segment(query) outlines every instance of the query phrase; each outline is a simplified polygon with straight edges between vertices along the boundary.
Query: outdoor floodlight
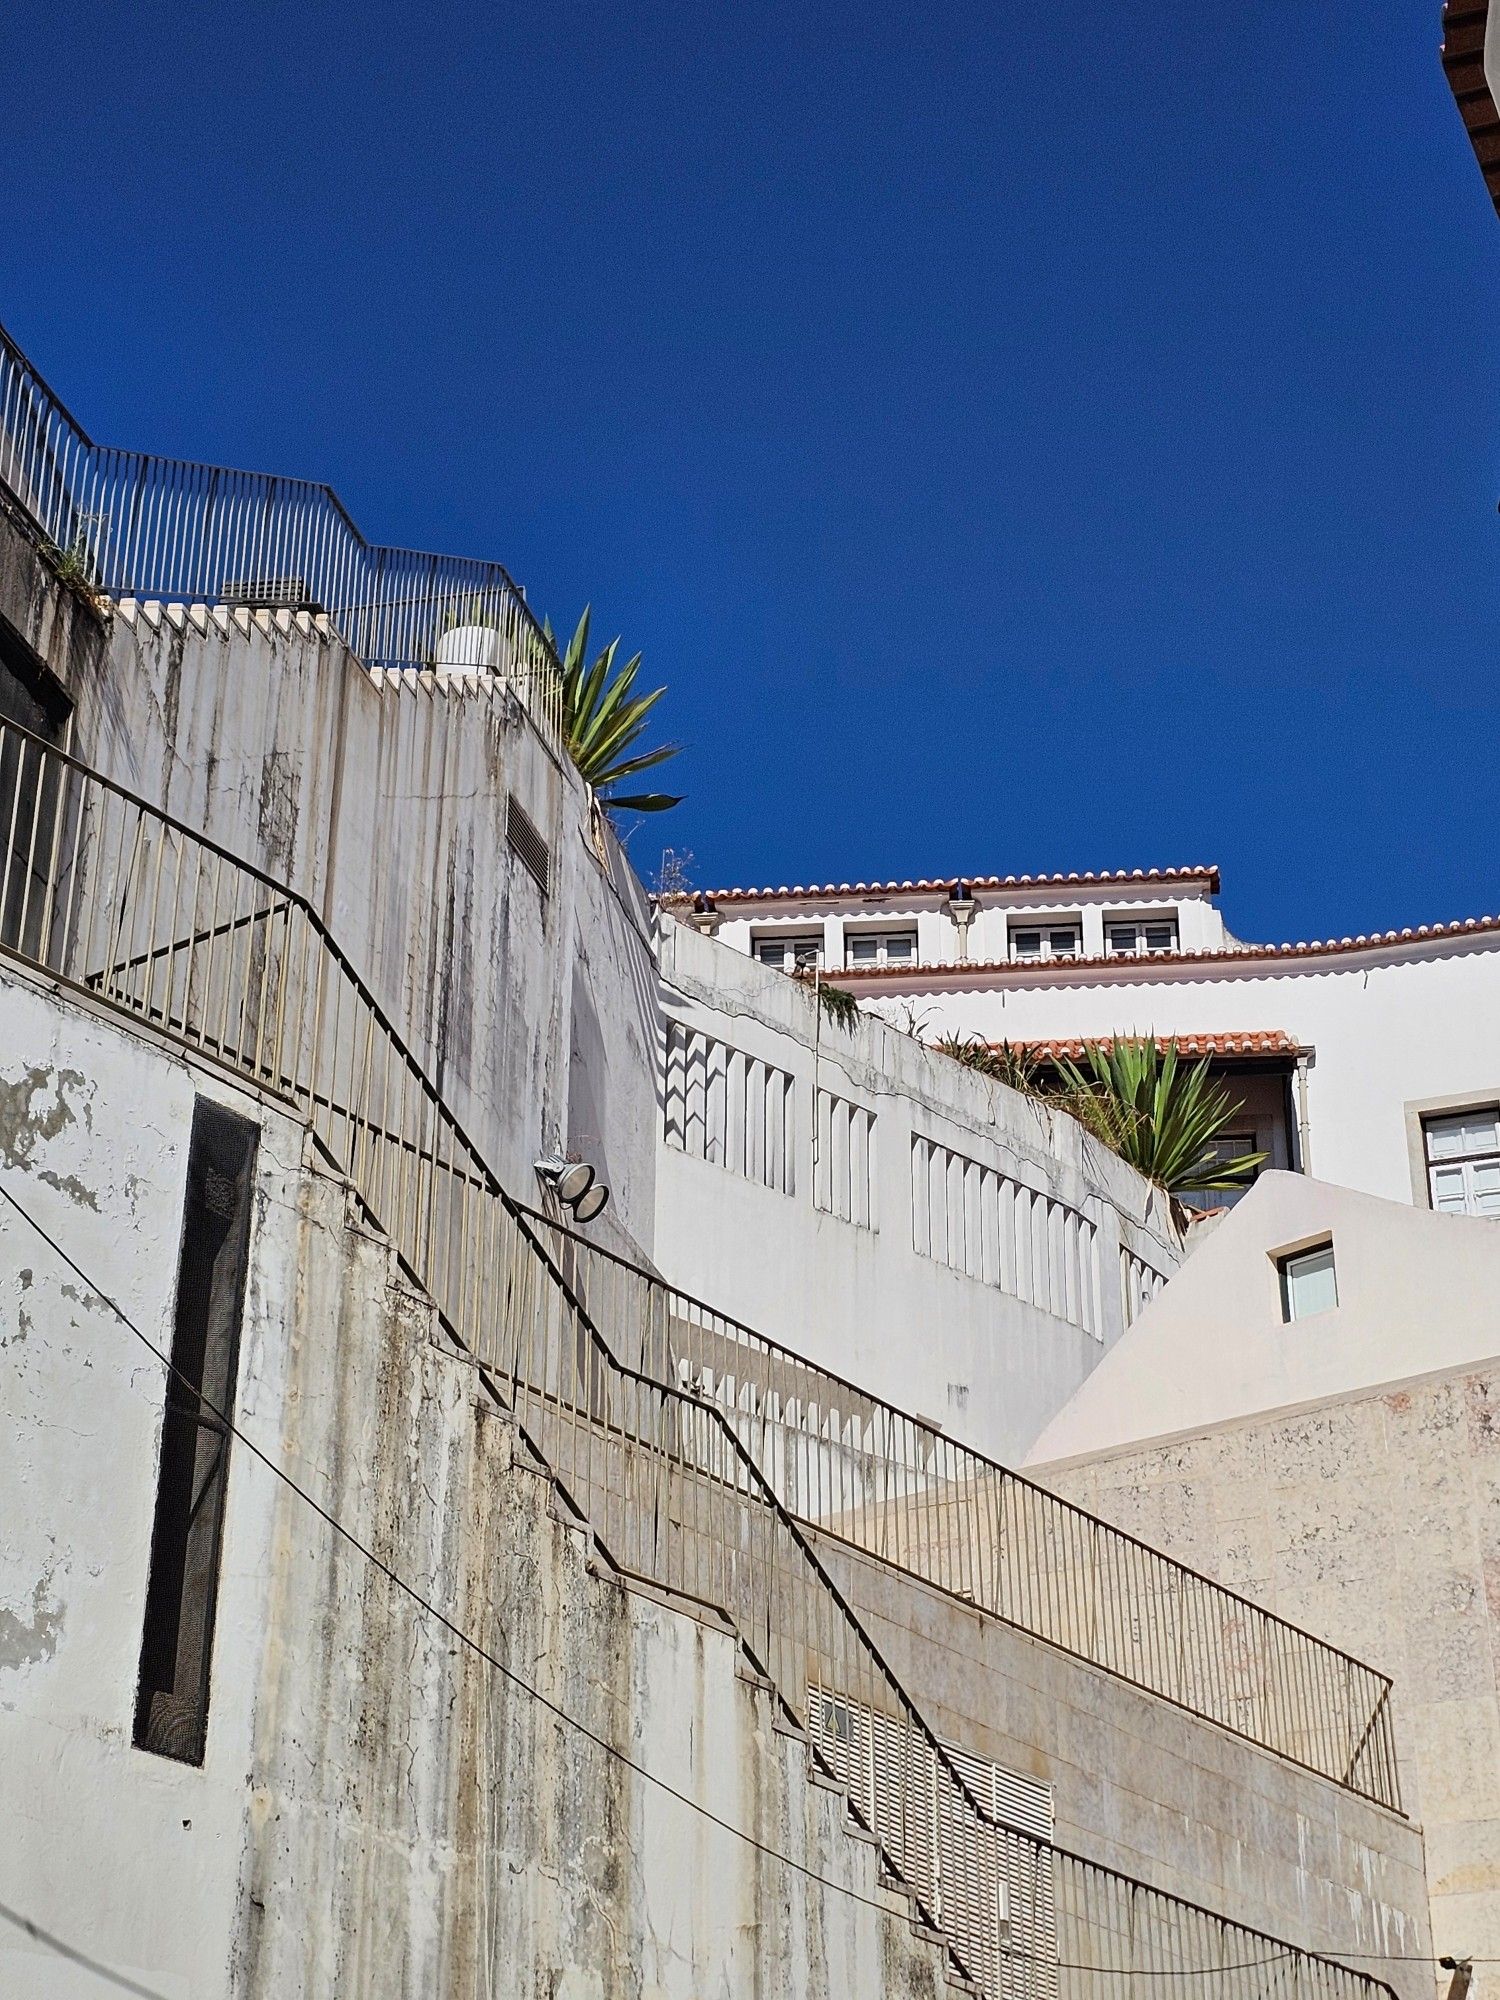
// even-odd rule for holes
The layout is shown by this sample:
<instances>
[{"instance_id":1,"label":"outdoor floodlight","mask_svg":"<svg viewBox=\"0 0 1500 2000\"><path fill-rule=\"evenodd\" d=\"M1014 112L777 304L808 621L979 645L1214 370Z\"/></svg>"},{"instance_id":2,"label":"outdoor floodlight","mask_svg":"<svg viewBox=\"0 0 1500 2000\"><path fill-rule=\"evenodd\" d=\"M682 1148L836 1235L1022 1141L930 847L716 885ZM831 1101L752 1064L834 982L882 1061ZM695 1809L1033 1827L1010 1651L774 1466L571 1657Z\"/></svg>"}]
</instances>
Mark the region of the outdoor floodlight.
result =
<instances>
[{"instance_id":1,"label":"outdoor floodlight","mask_svg":"<svg viewBox=\"0 0 1500 2000\"><path fill-rule=\"evenodd\" d=\"M581 1223L587 1223L597 1218L607 1206L610 1196L609 1188L596 1179L572 1205L575 1220Z\"/></svg>"},{"instance_id":2,"label":"outdoor floodlight","mask_svg":"<svg viewBox=\"0 0 1500 2000\"><path fill-rule=\"evenodd\" d=\"M603 1210L609 1201L609 1190L598 1178L595 1169L586 1162L567 1159L559 1155L552 1155L536 1161L536 1173L555 1193L559 1201L573 1212L574 1219L582 1223L594 1220Z\"/></svg>"}]
</instances>

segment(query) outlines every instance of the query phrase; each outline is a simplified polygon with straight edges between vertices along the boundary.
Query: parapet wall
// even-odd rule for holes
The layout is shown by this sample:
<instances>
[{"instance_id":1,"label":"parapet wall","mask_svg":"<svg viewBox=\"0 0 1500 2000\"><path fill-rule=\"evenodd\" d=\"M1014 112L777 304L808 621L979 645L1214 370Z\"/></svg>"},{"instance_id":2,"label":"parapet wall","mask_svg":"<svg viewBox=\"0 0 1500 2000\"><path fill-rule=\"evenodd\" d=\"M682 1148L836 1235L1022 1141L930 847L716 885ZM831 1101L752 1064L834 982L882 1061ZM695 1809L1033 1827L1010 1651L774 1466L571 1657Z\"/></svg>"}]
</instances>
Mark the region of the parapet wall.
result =
<instances>
[{"instance_id":1,"label":"parapet wall","mask_svg":"<svg viewBox=\"0 0 1500 2000\"><path fill-rule=\"evenodd\" d=\"M788 1347L1002 1460L1015 1461L1119 1337L1138 1302L1177 1268L1183 1253L1163 1196L1070 1118L989 1080L868 1014L849 1029L820 1013L808 988L669 918L661 940L664 1040L658 1159L657 1262L673 1283Z\"/></svg>"}]
</instances>

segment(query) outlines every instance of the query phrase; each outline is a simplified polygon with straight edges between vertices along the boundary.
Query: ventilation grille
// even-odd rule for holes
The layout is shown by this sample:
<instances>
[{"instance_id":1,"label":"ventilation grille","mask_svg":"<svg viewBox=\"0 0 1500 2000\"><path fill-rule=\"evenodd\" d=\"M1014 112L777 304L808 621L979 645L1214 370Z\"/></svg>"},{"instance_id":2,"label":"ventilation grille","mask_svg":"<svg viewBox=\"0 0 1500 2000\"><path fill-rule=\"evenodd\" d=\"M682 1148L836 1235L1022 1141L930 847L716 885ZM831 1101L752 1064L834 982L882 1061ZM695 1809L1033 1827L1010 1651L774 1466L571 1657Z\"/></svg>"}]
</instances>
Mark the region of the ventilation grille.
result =
<instances>
[{"instance_id":1,"label":"ventilation grille","mask_svg":"<svg viewBox=\"0 0 1500 2000\"><path fill-rule=\"evenodd\" d=\"M322 609L306 579L300 576L269 576L230 579L221 584L219 603L229 606L257 609L290 609L316 612Z\"/></svg>"},{"instance_id":2,"label":"ventilation grille","mask_svg":"<svg viewBox=\"0 0 1500 2000\"><path fill-rule=\"evenodd\" d=\"M506 836L508 844L537 883L544 896L550 892L550 853L543 834L512 795L507 802Z\"/></svg>"}]
</instances>

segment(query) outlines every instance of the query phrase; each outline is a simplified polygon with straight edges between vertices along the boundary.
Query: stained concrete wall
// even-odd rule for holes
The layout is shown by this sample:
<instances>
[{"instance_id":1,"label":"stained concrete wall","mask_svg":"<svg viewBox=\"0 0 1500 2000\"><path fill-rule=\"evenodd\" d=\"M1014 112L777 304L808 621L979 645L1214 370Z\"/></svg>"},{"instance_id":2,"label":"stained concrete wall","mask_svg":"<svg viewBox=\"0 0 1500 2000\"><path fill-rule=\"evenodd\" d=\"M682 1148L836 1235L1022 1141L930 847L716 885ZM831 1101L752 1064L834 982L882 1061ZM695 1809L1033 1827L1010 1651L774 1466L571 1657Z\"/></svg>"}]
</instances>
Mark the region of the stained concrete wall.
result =
<instances>
[{"instance_id":1,"label":"stained concrete wall","mask_svg":"<svg viewBox=\"0 0 1500 2000\"><path fill-rule=\"evenodd\" d=\"M1028 1635L824 1535L818 1550L899 1678L920 1689L927 1719L949 1739L1012 1770L1028 1773L1052 1787L1057 1843L1106 1866L1329 1956L1397 1953L1390 1964L1359 1960L1406 2000L1432 2000L1431 1966L1401 1962L1430 1951L1422 1833L1411 1821Z\"/></svg>"},{"instance_id":2,"label":"stained concrete wall","mask_svg":"<svg viewBox=\"0 0 1500 2000\"><path fill-rule=\"evenodd\" d=\"M767 1694L738 1677L731 1640L588 1570L580 1537L553 1516L551 1482L517 1464L511 1423L486 1400L470 1367L436 1341L430 1307L400 1282L384 1243L349 1226L343 1187L304 1166L301 1129L184 1064L0 972L0 1181L155 1343L168 1344L193 1093L206 1090L262 1122L237 1416L246 1434L388 1564L599 1740L592 1743L451 1638L238 1444L231 1460L206 1762L195 1769L130 1747L164 1389L161 1365L7 1204L0 1211L0 1763L6 1774L0 1869L9 1908L166 2000L346 1994L468 1999L477 1992L566 2000L873 1995L929 2000L943 1987L936 1948L912 1936L905 1906L877 1886L874 1850L845 1833L837 1795L808 1783L802 1745L776 1733ZM0 1933L0 1990L57 2000L97 1992L100 1978L9 1928ZM628 1769L625 1756L808 1871L759 1853Z\"/></svg>"},{"instance_id":3,"label":"stained concrete wall","mask_svg":"<svg viewBox=\"0 0 1500 2000\"><path fill-rule=\"evenodd\" d=\"M650 1253L655 1204L653 1123L657 1001L648 902L621 849L569 761L554 752L513 690L493 677L368 673L320 619L128 604L98 614L58 582L14 521L0 517L0 609L46 662L74 707L72 747L88 763L308 897L504 1182L525 1200L538 1195L532 1164L542 1151L569 1145L593 1161L614 1197L595 1233ZM542 832L551 855L547 895L506 843L506 813L512 797Z\"/></svg>"},{"instance_id":4,"label":"stained concrete wall","mask_svg":"<svg viewBox=\"0 0 1500 2000\"><path fill-rule=\"evenodd\" d=\"M1500 1960L1500 1360L1325 1399L1302 1409L1242 1418L1188 1436L1133 1445L1032 1471L1050 1486L1383 1669L1394 1677L1397 1750L1405 1800L1426 1835L1434 1947L1438 1952ZM1472 1992L1486 2000L1500 1994L1500 1962L1479 1968Z\"/></svg>"},{"instance_id":5,"label":"stained concrete wall","mask_svg":"<svg viewBox=\"0 0 1500 2000\"><path fill-rule=\"evenodd\" d=\"M1183 1254L1162 1196L1077 1123L977 1074L877 1019L862 1015L852 1031L822 1020L806 988L718 942L668 919L661 944L664 1017L791 1076L794 1186L786 1193L670 1146L659 1119L657 1251L661 1267L677 1284L789 1347L1004 1460L1020 1455L1119 1337L1125 1323L1120 1251L1129 1250L1164 1277ZM1096 1230L1098 1316L1094 1331L914 1248L913 1136L924 1138L1085 1215ZM813 1103L819 1089L874 1113L872 1226L858 1226L814 1205Z\"/></svg>"}]
</instances>

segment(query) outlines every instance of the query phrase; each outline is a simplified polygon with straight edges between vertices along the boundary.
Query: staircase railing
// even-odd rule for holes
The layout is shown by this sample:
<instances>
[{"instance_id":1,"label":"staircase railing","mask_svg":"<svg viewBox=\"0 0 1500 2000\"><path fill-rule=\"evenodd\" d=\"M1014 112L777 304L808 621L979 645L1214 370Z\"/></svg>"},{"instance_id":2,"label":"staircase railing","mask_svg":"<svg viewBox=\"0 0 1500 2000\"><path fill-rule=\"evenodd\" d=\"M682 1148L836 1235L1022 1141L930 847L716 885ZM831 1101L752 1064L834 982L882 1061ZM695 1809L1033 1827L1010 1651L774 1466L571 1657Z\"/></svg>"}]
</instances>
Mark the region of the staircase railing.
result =
<instances>
[{"instance_id":1,"label":"staircase railing","mask_svg":"<svg viewBox=\"0 0 1500 2000\"><path fill-rule=\"evenodd\" d=\"M784 1504L798 1519L899 1567L1054 1645L1394 1810L1401 1800L1387 1676L1070 1502L562 1225L532 1211L532 1224L557 1257L569 1256L581 1294L603 1324L655 1325L665 1373L699 1397L717 1403Z\"/></svg>"},{"instance_id":2,"label":"staircase railing","mask_svg":"<svg viewBox=\"0 0 1500 2000\"><path fill-rule=\"evenodd\" d=\"M499 563L372 545L361 534L331 488L323 484L182 461L96 444L0 327L0 479L37 521L69 575L106 596L325 613L350 649L370 668L449 668L493 672L517 684L533 714L555 743L561 730L561 680L556 655L514 581Z\"/></svg>"},{"instance_id":3,"label":"staircase railing","mask_svg":"<svg viewBox=\"0 0 1500 2000\"><path fill-rule=\"evenodd\" d=\"M315 913L284 886L28 732L0 723L0 952L226 1069L298 1113L435 1303L451 1336L473 1354L618 1568L721 1613L882 1855L889 1876L943 1940L955 1968L998 2000L1130 1994L1144 1973L1192 1973L1245 2000L1272 1991L1342 2000L1390 1990L1374 1979L1151 1888L1000 1823L982 1804L888 1666L719 1405L672 1380L668 1325L655 1306L605 1329L574 1283L574 1245L548 1244L496 1180Z\"/></svg>"}]
</instances>

